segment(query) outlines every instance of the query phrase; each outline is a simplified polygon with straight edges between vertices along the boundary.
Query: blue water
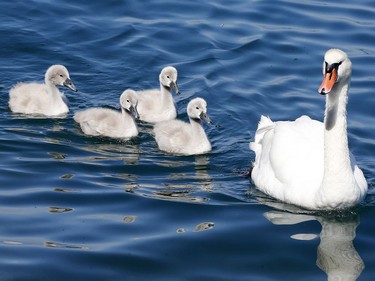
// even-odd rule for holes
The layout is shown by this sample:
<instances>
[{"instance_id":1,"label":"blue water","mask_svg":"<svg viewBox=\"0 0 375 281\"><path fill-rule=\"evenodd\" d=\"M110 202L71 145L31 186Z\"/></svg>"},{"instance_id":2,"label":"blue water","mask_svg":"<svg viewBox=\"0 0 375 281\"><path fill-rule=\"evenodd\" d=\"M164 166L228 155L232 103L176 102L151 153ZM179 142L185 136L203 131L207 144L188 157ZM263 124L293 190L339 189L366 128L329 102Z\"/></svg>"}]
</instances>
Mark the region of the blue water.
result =
<instances>
[{"instance_id":1,"label":"blue water","mask_svg":"<svg viewBox=\"0 0 375 281\"><path fill-rule=\"evenodd\" d=\"M0 280L323 280L343 275L348 280L375 280L374 227L375 207L375 140L374 110L375 106L375 1L204 1L149 0L145 1L18 0L0 2L0 108ZM269 115L274 120L292 120L303 114L322 121L325 100L317 93L322 77L321 69L324 51L337 46L347 52L353 63L351 91L348 107L348 130L350 146L369 183L369 193L361 206L343 213L305 213L274 201L257 191L244 174L254 157L248 148L261 114ZM198 96L207 99L209 116L218 126L205 126L213 147L212 152L204 156L179 157L160 153L150 132L152 126L140 124L140 135L128 142L84 136L71 117L77 110L95 106L118 107L118 97L125 88L143 89L158 87L158 73L166 64L178 68L181 95L176 98L179 118L186 120L186 105L191 98ZM56 63L65 64L79 93L66 91L71 111L65 119L33 119L10 112L7 104L9 88L18 81L43 81L44 73L49 66Z\"/></svg>"}]
</instances>

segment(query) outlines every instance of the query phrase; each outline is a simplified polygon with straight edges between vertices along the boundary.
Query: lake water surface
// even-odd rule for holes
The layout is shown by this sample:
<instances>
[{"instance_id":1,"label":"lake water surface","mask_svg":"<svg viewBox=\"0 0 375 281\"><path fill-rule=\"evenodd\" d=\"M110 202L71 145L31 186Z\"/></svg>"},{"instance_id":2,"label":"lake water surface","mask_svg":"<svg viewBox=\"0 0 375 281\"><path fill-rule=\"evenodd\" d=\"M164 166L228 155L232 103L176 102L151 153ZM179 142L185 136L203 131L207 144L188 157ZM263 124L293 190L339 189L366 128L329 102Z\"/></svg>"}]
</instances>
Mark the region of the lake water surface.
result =
<instances>
[{"instance_id":1,"label":"lake water surface","mask_svg":"<svg viewBox=\"0 0 375 281\"><path fill-rule=\"evenodd\" d=\"M160 0L132 1L89 1L17 0L0 2L0 91L0 280L329 280L375 280L375 190L375 121L375 1L238 1L182 1ZM369 192L364 203L353 210L336 213L310 213L281 204L257 191L245 174L255 156L248 149L261 114L268 115L274 120L292 120L303 114L322 121L325 101L317 92L322 78L322 63L325 50L336 46L347 52L353 63L352 83L348 107L348 130L350 146L369 183ZM199 156L180 157L160 152L151 134L151 125L139 124L140 135L129 142L84 136L72 119L73 113L83 108L102 106L117 108L119 95L126 88L142 89L157 88L159 71L168 64L178 68L181 94L175 98L179 118L187 121L186 106L189 100L198 96L207 99L209 116L219 126L204 126L214 148L211 153ZM33 118L11 113L8 107L8 90L18 81L43 81L45 71L51 64L65 64L79 92L65 91L70 103L70 112L64 119Z\"/></svg>"}]
</instances>

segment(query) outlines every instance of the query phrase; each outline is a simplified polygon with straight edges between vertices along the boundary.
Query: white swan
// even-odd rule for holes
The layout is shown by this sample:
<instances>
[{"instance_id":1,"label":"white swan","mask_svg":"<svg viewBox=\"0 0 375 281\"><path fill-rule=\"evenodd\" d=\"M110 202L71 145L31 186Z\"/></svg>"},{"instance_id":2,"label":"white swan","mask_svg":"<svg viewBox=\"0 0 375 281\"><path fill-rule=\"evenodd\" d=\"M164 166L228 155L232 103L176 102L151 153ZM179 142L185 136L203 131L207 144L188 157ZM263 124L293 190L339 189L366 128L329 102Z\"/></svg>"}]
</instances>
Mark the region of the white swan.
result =
<instances>
[{"instance_id":1,"label":"white swan","mask_svg":"<svg viewBox=\"0 0 375 281\"><path fill-rule=\"evenodd\" d=\"M286 121L272 122L269 118L262 116L256 133L254 142L250 142L250 149L254 151L256 155L251 174L251 178L258 189L269 195L282 201L300 206L309 209L317 210L321 209L325 210L347 208L359 203L367 193L367 183L363 173L356 164L355 159L349 151L347 132L346 110L352 65L346 53L337 49L331 49L326 52L323 65L324 78L318 92L326 96L326 106L324 123L313 120L306 116L301 117L294 121Z\"/></svg>"},{"instance_id":2,"label":"white swan","mask_svg":"<svg viewBox=\"0 0 375 281\"><path fill-rule=\"evenodd\" d=\"M79 123L82 130L85 134L95 136L105 136L113 138L130 138L138 135L138 128L133 118L138 118L137 107L137 94L132 90L129 89L124 91L120 97L121 113L112 109L102 108L91 108L75 113L74 120Z\"/></svg>"},{"instance_id":3,"label":"white swan","mask_svg":"<svg viewBox=\"0 0 375 281\"><path fill-rule=\"evenodd\" d=\"M177 115L177 113L172 95L173 90L178 96L179 90L177 86L177 70L171 66L167 67L163 68L159 76L160 84L160 90L149 90L137 91L138 95L138 109L140 120L151 123L155 123L163 121L175 119Z\"/></svg>"},{"instance_id":4,"label":"white swan","mask_svg":"<svg viewBox=\"0 0 375 281\"><path fill-rule=\"evenodd\" d=\"M189 155L202 154L211 151L211 145L201 124L200 121L203 120L210 124L212 123L207 114L207 104L205 100L201 98L195 98L188 103L187 109L187 113L189 117L190 123L186 123L180 120L171 120L155 124L154 129L155 138L158 145L159 149L171 153L185 155Z\"/></svg>"},{"instance_id":5,"label":"white swan","mask_svg":"<svg viewBox=\"0 0 375 281\"><path fill-rule=\"evenodd\" d=\"M62 65L53 65L46 70L45 79L45 84L31 83L18 83L14 86L13 86L9 92L9 106L12 112L18 113L51 116L57 116L65 114L69 111L64 94L58 90L57 86L64 86L75 92L77 91L70 78L68 70Z\"/></svg>"}]
</instances>

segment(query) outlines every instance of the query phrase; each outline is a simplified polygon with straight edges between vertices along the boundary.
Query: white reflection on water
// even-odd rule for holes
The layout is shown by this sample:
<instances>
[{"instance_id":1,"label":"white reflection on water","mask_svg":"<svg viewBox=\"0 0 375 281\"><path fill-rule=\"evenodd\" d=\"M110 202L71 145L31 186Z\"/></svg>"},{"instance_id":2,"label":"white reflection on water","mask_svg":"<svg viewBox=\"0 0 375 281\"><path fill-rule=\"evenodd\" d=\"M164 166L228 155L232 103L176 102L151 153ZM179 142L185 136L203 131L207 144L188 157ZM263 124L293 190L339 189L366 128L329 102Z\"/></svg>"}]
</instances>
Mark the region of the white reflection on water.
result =
<instances>
[{"instance_id":1,"label":"white reflection on water","mask_svg":"<svg viewBox=\"0 0 375 281\"><path fill-rule=\"evenodd\" d=\"M118 143L114 143L106 144L108 143L89 144L80 148L84 150L91 153L95 153L97 155L91 155L88 157L76 158L77 161L89 162L106 161L115 161L122 160L125 165L130 165L137 164L140 158L140 151L139 144L131 143Z\"/></svg>"},{"instance_id":2,"label":"white reflection on water","mask_svg":"<svg viewBox=\"0 0 375 281\"><path fill-rule=\"evenodd\" d=\"M175 159L177 158L159 160L155 161L154 164L165 167L176 169L176 172L172 172L162 178L162 180L159 184L155 184L155 180L151 183L140 183L133 188L133 189L126 186L127 191L135 192L143 196L166 200L172 200L179 201L201 203L210 200L204 196L206 192L211 192L213 189L213 180L209 173L209 155L199 155L195 157L195 161L187 160L183 158L181 159Z\"/></svg>"},{"instance_id":3,"label":"white reflection on water","mask_svg":"<svg viewBox=\"0 0 375 281\"><path fill-rule=\"evenodd\" d=\"M291 225L314 220L318 221L322 227L320 234L320 243L317 250L317 260L315 264L327 274L329 280L350 281L357 280L364 268L364 263L355 248L353 243L356 233L356 229L359 224L359 215L351 213L346 215L338 214L335 216L326 216L303 214L290 213L276 210L265 212L264 216L275 225ZM291 236L301 240L309 240L318 236L314 234L302 233Z\"/></svg>"}]
</instances>

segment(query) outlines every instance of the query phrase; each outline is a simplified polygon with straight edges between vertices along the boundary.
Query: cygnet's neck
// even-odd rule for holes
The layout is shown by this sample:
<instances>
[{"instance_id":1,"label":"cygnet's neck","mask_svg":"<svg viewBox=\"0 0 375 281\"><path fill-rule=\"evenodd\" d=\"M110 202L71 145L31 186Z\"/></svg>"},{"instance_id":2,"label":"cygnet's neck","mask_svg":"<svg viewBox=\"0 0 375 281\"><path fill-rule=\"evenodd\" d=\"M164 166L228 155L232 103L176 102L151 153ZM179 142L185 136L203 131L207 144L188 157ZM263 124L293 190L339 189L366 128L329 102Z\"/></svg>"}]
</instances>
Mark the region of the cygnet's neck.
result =
<instances>
[{"instance_id":1,"label":"cygnet's neck","mask_svg":"<svg viewBox=\"0 0 375 281\"><path fill-rule=\"evenodd\" d=\"M69 110L68 109L65 103L62 98L61 94L56 85L50 82L49 80L45 79L45 85L46 83L48 93L50 98L51 106L51 110L54 114L54 111L60 111L60 107L66 107L65 111Z\"/></svg>"},{"instance_id":2,"label":"cygnet's neck","mask_svg":"<svg viewBox=\"0 0 375 281\"><path fill-rule=\"evenodd\" d=\"M122 110L121 116L122 114L122 120L124 127L124 129L128 130L130 132L134 131L138 131L138 129L133 117L130 112L121 107L121 112Z\"/></svg>"},{"instance_id":3,"label":"cygnet's neck","mask_svg":"<svg viewBox=\"0 0 375 281\"><path fill-rule=\"evenodd\" d=\"M160 102L162 106L167 106L171 104L173 105L173 99L172 95L171 88L163 85L163 84L160 83L160 94L161 92L160 98Z\"/></svg>"},{"instance_id":4,"label":"cygnet's neck","mask_svg":"<svg viewBox=\"0 0 375 281\"><path fill-rule=\"evenodd\" d=\"M193 128L194 136L197 139L207 138L206 134L202 125L200 119L196 119L189 117L189 120L192 127Z\"/></svg>"},{"instance_id":5,"label":"cygnet's neck","mask_svg":"<svg viewBox=\"0 0 375 281\"><path fill-rule=\"evenodd\" d=\"M326 99L326 106L324 122L324 177L320 188L329 192L327 193L344 191L345 188L354 188L354 178L351 166L348 143L347 129L346 110L350 80L347 79L337 83L330 93L327 94Z\"/></svg>"}]
</instances>

